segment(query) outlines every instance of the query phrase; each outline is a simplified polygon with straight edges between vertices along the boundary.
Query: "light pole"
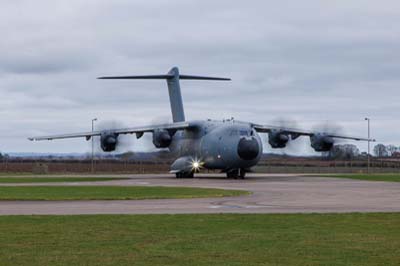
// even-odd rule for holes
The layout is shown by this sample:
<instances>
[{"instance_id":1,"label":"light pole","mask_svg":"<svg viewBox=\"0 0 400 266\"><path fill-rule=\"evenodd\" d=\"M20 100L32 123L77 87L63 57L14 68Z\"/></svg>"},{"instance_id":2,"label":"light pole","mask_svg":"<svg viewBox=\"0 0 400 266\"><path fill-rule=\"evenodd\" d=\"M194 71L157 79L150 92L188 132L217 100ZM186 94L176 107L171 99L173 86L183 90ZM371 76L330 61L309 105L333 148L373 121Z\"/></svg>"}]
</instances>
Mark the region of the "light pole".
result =
<instances>
[{"instance_id":1,"label":"light pole","mask_svg":"<svg viewBox=\"0 0 400 266\"><path fill-rule=\"evenodd\" d=\"M368 147L367 162L367 172L369 175L370 171L370 118L365 118L366 122L367 120L368 128Z\"/></svg>"},{"instance_id":2,"label":"light pole","mask_svg":"<svg viewBox=\"0 0 400 266\"><path fill-rule=\"evenodd\" d=\"M94 136L92 136L91 139L92 150L91 159L91 172L94 173ZM97 121L97 118L94 118L91 120L92 124L92 133L94 130L94 122Z\"/></svg>"}]
</instances>

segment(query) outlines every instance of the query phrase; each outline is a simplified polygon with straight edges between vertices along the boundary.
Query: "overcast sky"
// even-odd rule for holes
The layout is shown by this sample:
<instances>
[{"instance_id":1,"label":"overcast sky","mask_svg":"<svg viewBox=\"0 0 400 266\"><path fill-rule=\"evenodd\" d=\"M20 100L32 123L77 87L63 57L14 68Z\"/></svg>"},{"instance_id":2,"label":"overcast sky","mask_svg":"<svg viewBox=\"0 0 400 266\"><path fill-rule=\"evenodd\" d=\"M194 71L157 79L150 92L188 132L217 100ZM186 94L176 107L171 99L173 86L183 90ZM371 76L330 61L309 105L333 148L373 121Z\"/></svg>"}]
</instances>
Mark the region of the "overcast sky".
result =
<instances>
[{"instance_id":1,"label":"overcast sky","mask_svg":"<svg viewBox=\"0 0 400 266\"><path fill-rule=\"evenodd\" d=\"M187 119L231 118L269 124L281 119L295 121L298 128L326 127L327 123L342 127L343 133L360 136L366 136L366 116L371 117L373 137L386 144L400 145L400 1L345 0L341 1L216 1L163 0L143 1L99 0L39 1L3 0L0 4L0 152L88 152L91 146L83 139L33 143L26 140L27 136L46 134L77 132L90 130L92 117L97 117L101 121L117 120L122 126L138 126L171 119L167 89L164 81L123 81L95 80L99 75L165 74L172 66L179 66L181 73L230 77L232 82L183 81L181 85ZM297 152L309 153L306 140L299 142ZM142 149L144 144L135 142L136 149ZM363 151L367 144L357 143Z\"/></svg>"}]
</instances>

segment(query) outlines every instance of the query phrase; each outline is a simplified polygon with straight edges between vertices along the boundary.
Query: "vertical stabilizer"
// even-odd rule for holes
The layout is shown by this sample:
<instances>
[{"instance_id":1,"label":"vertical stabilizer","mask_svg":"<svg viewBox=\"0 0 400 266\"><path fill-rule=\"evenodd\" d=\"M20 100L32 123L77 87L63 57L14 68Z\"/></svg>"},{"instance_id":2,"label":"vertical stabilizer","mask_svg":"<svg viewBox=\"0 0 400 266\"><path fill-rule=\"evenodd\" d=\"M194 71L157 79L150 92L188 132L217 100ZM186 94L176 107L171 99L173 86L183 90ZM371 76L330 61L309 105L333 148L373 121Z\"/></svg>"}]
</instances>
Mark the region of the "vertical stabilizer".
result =
<instances>
[{"instance_id":1,"label":"vertical stabilizer","mask_svg":"<svg viewBox=\"0 0 400 266\"><path fill-rule=\"evenodd\" d=\"M180 122L185 121L185 117L184 112L183 103L180 86L179 77L179 70L177 67L173 67L168 73L168 75L172 78L168 78L167 81L169 96L171 109L173 120L173 122Z\"/></svg>"}]
</instances>

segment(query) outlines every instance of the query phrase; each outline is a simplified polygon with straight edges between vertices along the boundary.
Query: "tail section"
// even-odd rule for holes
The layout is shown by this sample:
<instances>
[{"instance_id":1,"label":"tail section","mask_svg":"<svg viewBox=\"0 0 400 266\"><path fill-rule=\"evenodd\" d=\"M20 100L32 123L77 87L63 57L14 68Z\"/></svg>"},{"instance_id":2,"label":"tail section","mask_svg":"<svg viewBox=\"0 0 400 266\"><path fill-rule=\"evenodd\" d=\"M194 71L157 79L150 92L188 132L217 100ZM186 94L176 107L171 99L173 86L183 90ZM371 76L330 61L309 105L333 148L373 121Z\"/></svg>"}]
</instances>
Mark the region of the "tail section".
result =
<instances>
[{"instance_id":1,"label":"tail section","mask_svg":"<svg viewBox=\"0 0 400 266\"><path fill-rule=\"evenodd\" d=\"M166 79L168 87L171 107L172 116L173 118L173 122L180 122L185 121L185 118L183 104L179 79L194 80L222 80L226 81L231 79L226 78L210 77L201 76L185 75L180 75L178 67L174 67L165 75L155 75L133 76L121 76L103 77L99 77L99 79Z\"/></svg>"},{"instance_id":2,"label":"tail section","mask_svg":"<svg viewBox=\"0 0 400 266\"><path fill-rule=\"evenodd\" d=\"M180 79L179 75L179 71L177 67L173 67L167 74L172 76L171 78L167 78L167 82L169 94L171 109L173 120L173 122L180 122L185 121L185 117L184 113L183 102L181 92L179 79Z\"/></svg>"}]
</instances>

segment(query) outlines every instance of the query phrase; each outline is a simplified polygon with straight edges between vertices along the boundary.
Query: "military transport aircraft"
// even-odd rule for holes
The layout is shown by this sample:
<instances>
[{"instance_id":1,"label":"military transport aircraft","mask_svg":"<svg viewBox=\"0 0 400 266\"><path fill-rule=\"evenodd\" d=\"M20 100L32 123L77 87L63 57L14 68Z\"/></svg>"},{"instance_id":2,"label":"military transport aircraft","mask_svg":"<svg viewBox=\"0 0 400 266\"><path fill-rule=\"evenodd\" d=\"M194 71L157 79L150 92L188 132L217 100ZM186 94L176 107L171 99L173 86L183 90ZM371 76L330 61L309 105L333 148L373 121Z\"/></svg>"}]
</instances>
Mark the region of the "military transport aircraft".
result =
<instances>
[{"instance_id":1,"label":"military transport aircraft","mask_svg":"<svg viewBox=\"0 0 400 266\"><path fill-rule=\"evenodd\" d=\"M118 144L118 137L122 134L135 134L138 139L142 137L145 132L152 132L153 143L156 148L167 148L179 156L172 164L170 172L175 174L177 178L192 178L200 168L213 169L219 169L226 173L228 178L244 178L247 171L259 161L262 154L262 145L259 133L268 133L268 141L272 148L284 148L290 140L294 140L301 136L309 136L312 148L317 152L329 151L333 146L336 139L344 139L369 141L368 139L334 134L327 132L316 132L278 126L256 124L251 122L243 122L230 119L219 121L212 120L198 121L186 121L185 118L180 86L180 80L231 80L226 78L184 75L179 74L178 68L174 67L164 75L127 76L102 77L98 79L166 79L168 87L173 123L161 124L138 127L114 129L68 134L32 137L28 140L48 140L84 137L88 140L95 136L100 136L100 145L103 151L108 152L114 151Z\"/></svg>"}]
</instances>

